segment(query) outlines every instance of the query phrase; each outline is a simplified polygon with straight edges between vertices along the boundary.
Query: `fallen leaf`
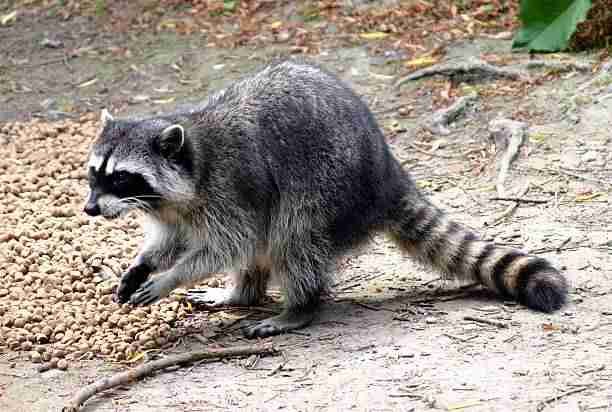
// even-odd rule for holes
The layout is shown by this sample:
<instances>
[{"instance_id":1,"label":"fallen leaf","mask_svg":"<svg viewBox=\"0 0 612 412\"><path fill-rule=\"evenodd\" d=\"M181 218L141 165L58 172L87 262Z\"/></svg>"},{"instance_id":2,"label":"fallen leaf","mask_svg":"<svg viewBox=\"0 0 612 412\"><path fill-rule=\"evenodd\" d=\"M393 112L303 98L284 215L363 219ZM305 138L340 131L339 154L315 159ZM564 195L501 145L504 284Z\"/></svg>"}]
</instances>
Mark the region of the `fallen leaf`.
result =
<instances>
[{"instance_id":1,"label":"fallen leaf","mask_svg":"<svg viewBox=\"0 0 612 412\"><path fill-rule=\"evenodd\" d=\"M150 96L146 95L136 95L132 96L131 100L135 102L145 102L150 99Z\"/></svg>"},{"instance_id":2,"label":"fallen leaf","mask_svg":"<svg viewBox=\"0 0 612 412\"><path fill-rule=\"evenodd\" d=\"M283 21L276 21L270 24L270 28L274 30L275 29L277 29L281 27L283 23L281 22Z\"/></svg>"},{"instance_id":3,"label":"fallen leaf","mask_svg":"<svg viewBox=\"0 0 612 412\"><path fill-rule=\"evenodd\" d=\"M389 34L384 32L370 32L366 33L363 33L359 34L360 37L367 40L376 40L385 38L389 36Z\"/></svg>"},{"instance_id":4,"label":"fallen leaf","mask_svg":"<svg viewBox=\"0 0 612 412\"><path fill-rule=\"evenodd\" d=\"M234 0L224 0L223 3L223 8L225 12L231 12L235 11L237 4L238 3Z\"/></svg>"},{"instance_id":5,"label":"fallen leaf","mask_svg":"<svg viewBox=\"0 0 612 412\"><path fill-rule=\"evenodd\" d=\"M218 318L230 320L239 320L247 318L250 314L242 314L242 315L230 313L225 311L221 311L217 313L215 317Z\"/></svg>"},{"instance_id":6,"label":"fallen leaf","mask_svg":"<svg viewBox=\"0 0 612 412\"><path fill-rule=\"evenodd\" d=\"M12 12L7 14L0 17L0 25L7 25L12 22L16 21L17 13L16 9Z\"/></svg>"},{"instance_id":7,"label":"fallen leaf","mask_svg":"<svg viewBox=\"0 0 612 412\"><path fill-rule=\"evenodd\" d=\"M560 329L559 326L555 325L554 325L551 323L546 323L542 324L542 329L545 331L556 331Z\"/></svg>"},{"instance_id":8,"label":"fallen leaf","mask_svg":"<svg viewBox=\"0 0 612 412\"><path fill-rule=\"evenodd\" d=\"M602 192L596 192L590 194L580 195L576 196L575 201L578 202L584 202L589 201L598 197L599 197L606 194Z\"/></svg>"},{"instance_id":9,"label":"fallen leaf","mask_svg":"<svg viewBox=\"0 0 612 412\"><path fill-rule=\"evenodd\" d=\"M165 21L161 21L158 26L158 29L175 29L177 26L177 22L174 20L163 20Z\"/></svg>"},{"instance_id":10,"label":"fallen leaf","mask_svg":"<svg viewBox=\"0 0 612 412\"><path fill-rule=\"evenodd\" d=\"M434 64L438 62L438 58L430 56L426 56L422 57L419 57L405 62L404 65L408 67L415 68L420 68L433 65Z\"/></svg>"},{"instance_id":11,"label":"fallen leaf","mask_svg":"<svg viewBox=\"0 0 612 412\"><path fill-rule=\"evenodd\" d=\"M529 135L529 140L535 143L540 143L542 142L548 137L547 134L540 132L535 132Z\"/></svg>"},{"instance_id":12,"label":"fallen leaf","mask_svg":"<svg viewBox=\"0 0 612 412\"><path fill-rule=\"evenodd\" d=\"M77 87L82 88L90 86L96 83L99 80L96 78L94 78L90 80L78 85Z\"/></svg>"},{"instance_id":13,"label":"fallen leaf","mask_svg":"<svg viewBox=\"0 0 612 412\"><path fill-rule=\"evenodd\" d=\"M153 103L158 104L165 104L173 102L175 99L175 97L169 97L171 98L164 99L160 99L152 100Z\"/></svg>"},{"instance_id":14,"label":"fallen leaf","mask_svg":"<svg viewBox=\"0 0 612 412\"><path fill-rule=\"evenodd\" d=\"M452 404L447 407L447 411L452 411L464 409L469 408L475 406L481 405L483 403L480 401L468 401L466 402L459 403L455 404Z\"/></svg>"},{"instance_id":15,"label":"fallen leaf","mask_svg":"<svg viewBox=\"0 0 612 412\"><path fill-rule=\"evenodd\" d=\"M134 363L143 358L147 353L154 352L158 352L161 350L157 349L151 349L136 353L134 356L127 360L122 363Z\"/></svg>"},{"instance_id":16,"label":"fallen leaf","mask_svg":"<svg viewBox=\"0 0 612 412\"><path fill-rule=\"evenodd\" d=\"M433 142L430 152L434 152L441 148L446 146L448 142L444 139L438 139Z\"/></svg>"}]
</instances>

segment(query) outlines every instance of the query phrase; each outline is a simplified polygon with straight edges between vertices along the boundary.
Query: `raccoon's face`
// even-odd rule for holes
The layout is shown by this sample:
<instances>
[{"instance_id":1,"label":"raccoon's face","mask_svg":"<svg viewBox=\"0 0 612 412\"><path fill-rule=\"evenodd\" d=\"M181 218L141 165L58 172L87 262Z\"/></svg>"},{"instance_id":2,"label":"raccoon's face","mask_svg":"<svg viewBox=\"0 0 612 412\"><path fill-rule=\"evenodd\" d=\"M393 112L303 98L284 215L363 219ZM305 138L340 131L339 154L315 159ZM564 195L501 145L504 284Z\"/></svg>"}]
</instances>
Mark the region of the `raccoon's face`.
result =
<instances>
[{"instance_id":1,"label":"raccoon's face","mask_svg":"<svg viewBox=\"0 0 612 412\"><path fill-rule=\"evenodd\" d=\"M102 132L92 148L87 166L90 191L83 211L92 216L102 216L109 219L117 218L133 210L138 210L154 214L161 206L188 200L195 192L190 177L191 167L189 150L183 126L158 119L137 121L125 120L114 120L105 109L102 113Z\"/></svg>"}]
</instances>

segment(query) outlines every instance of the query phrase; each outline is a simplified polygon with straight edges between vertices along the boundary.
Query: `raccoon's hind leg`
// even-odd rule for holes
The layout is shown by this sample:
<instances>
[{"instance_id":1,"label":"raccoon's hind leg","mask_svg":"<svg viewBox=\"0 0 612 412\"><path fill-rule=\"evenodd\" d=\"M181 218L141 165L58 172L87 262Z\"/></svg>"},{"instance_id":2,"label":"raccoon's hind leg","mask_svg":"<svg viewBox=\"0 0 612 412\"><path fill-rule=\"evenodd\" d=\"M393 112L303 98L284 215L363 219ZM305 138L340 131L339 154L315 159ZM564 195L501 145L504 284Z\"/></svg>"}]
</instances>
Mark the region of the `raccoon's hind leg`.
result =
<instances>
[{"instance_id":1,"label":"raccoon's hind leg","mask_svg":"<svg viewBox=\"0 0 612 412\"><path fill-rule=\"evenodd\" d=\"M536 256L529 255L519 250L506 247L482 240L471 230L449 219L447 215L428 201L416 194L406 197L394 223L389 230L392 239L404 250L421 262L437 270L450 279L458 279L480 283L503 296L512 298L533 309L546 312L551 312L558 309L565 303L568 291L566 278L546 260Z\"/></svg>"},{"instance_id":2,"label":"raccoon's hind leg","mask_svg":"<svg viewBox=\"0 0 612 412\"><path fill-rule=\"evenodd\" d=\"M234 278L234 286L230 289L213 288L201 289L193 289L188 291L186 298L190 302L198 304L204 304L210 306L253 306L259 304L265 296L266 291L269 278L269 269L254 265L247 269L239 272Z\"/></svg>"},{"instance_id":3,"label":"raccoon's hind leg","mask_svg":"<svg viewBox=\"0 0 612 412\"><path fill-rule=\"evenodd\" d=\"M281 287L284 297L284 308L281 314L261 321L247 327L243 332L247 338L265 337L283 333L309 325L312 321L319 306L321 294L327 289L327 272L329 268L328 259L325 252L325 248L318 247L301 239L302 240L279 246L273 253L272 264L272 276L280 281Z\"/></svg>"}]
</instances>

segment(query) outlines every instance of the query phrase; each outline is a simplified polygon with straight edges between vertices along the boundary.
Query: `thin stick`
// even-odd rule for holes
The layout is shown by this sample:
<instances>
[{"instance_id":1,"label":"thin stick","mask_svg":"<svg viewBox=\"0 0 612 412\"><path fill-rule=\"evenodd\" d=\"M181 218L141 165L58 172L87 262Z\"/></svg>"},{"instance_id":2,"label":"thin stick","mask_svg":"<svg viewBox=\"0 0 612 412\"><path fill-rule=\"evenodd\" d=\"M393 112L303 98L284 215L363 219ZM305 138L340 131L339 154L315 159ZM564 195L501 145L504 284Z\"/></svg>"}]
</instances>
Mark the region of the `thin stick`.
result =
<instances>
[{"instance_id":1,"label":"thin stick","mask_svg":"<svg viewBox=\"0 0 612 412\"><path fill-rule=\"evenodd\" d=\"M507 207L506 210L499 215L495 218L491 225L496 225L502 221L505 218L511 215L518 207L520 203L515 201L515 202ZM529 190L529 186L530 182L527 182L527 183L524 188L520 193L517 198L521 198L526 195Z\"/></svg>"},{"instance_id":2,"label":"thin stick","mask_svg":"<svg viewBox=\"0 0 612 412\"><path fill-rule=\"evenodd\" d=\"M462 292L462 293L451 295L446 296L442 295L438 295L409 301L407 303L413 304L434 303L441 302L445 302L460 299L472 297L472 293L466 292Z\"/></svg>"},{"instance_id":3,"label":"thin stick","mask_svg":"<svg viewBox=\"0 0 612 412\"><path fill-rule=\"evenodd\" d=\"M503 198L506 194L504 184L511 167L518 155L526 139L527 131L527 124L509 119L499 118L501 119L492 120L489 124L490 135L494 140L497 152L496 156L499 162L498 168L498 175L496 181L496 187L498 196Z\"/></svg>"},{"instance_id":4,"label":"thin stick","mask_svg":"<svg viewBox=\"0 0 612 412\"><path fill-rule=\"evenodd\" d=\"M541 401L538 405L536 409L539 412L543 410L546 406L547 405L560 399L567 396L584 391L590 388L590 386L584 386L586 387L582 387L574 389L568 390L557 395L551 396Z\"/></svg>"},{"instance_id":5,"label":"thin stick","mask_svg":"<svg viewBox=\"0 0 612 412\"><path fill-rule=\"evenodd\" d=\"M597 183L604 186L612 186L610 182L605 181L601 179L594 178L570 172L566 170L560 168L558 169L547 169L550 171L555 172L558 174L562 174L578 179L594 183Z\"/></svg>"},{"instance_id":6,"label":"thin stick","mask_svg":"<svg viewBox=\"0 0 612 412\"><path fill-rule=\"evenodd\" d=\"M389 312L396 313L397 311L383 307L378 307L370 305L360 302L352 300L349 301L349 302L356 305L372 311L387 311Z\"/></svg>"},{"instance_id":7,"label":"thin stick","mask_svg":"<svg viewBox=\"0 0 612 412\"><path fill-rule=\"evenodd\" d=\"M466 111L466 109L476 101L479 96L475 93L472 94L460 97L457 101L450 106L437 111L429 118L425 128L435 134L440 134L447 135L452 132L447 127L457 118Z\"/></svg>"},{"instance_id":8,"label":"thin stick","mask_svg":"<svg viewBox=\"0 0 612 412\"><path fill-rule=\"evenodd\" d=\"M578 62L580 61L568 62L559 61L537 60L530 60L524 64L526 69L534 69L543 68L559 72L576 71L586 72L592 70L592 65L588 63Z\"/></svg>"},{"instance_id":9,"label":"thin stick","mask_svg":"<svg viewBox=\"0 0 612 412\"><path fill-rule=\"evenodd\" d=\"M439 64L416 71L400 79L395 83L395 87L399 87L405 83L415 80L436 75L442 75L450 77L460 75L477 77L481 79L486 77L493 78L507 78L513 80L520 80L526 77L526 74L520 71L501 67L497 67L478 59L471 59L461 62L448 62Z\"/></svg>"},{"instance_id":10,"label":"thin stick","mask_svg":"<svg viewBox=\"0 0 612 412\"><path fill-rule=\"evenodd\" d=\"M62 410L62 412L78 412L82 404L95 395L105 390L132 382L147 376L154 372L171 366L187 364L206 359L213 359L218 360L224 358L249 356L254 354L263 355L274 354L279 351L271 345L260 346L262 345L250 346L239 346L231 348L224 348L210 349L202 351L193 351L165 357L165 358L145 363L133 369L119 373L108 378L101 379L81 389L69 402Z\"/></svg>"},{"instance_id":11,"label":"thin stick","mask_svg":"<svg viewBox=\"0 0 612 412\"><path fill-rule=\"evenodd\" d=\"M469 339L464 338L450 334L446 333L443 333L442 335L452 339L455 340L465 343L469 342L469 340L475 338L473 337L472 337Z\"/></svg>"},{"instance_id":12,"label":"thin stick","mask_svg":"<svg viewBox=\"0 0 612 412\"><path fill-rule=\"evenodd\" d=\"M487 319L478 317L468 316L464 316L463 319L469 321L486 324L494 326L501 328L508 328L508 326L506 323Z\"/></svg>"},{"instance_id":13,"label":"thin stick","mask_svg":"<svg viewBox=\"0 0 612 412\"><path fill-rule=\"evenodd\" d=\"M548 200L534 199L528 199L517 197L493 197L489 199L492 201L511 201L519 203L524 203L543 204L548 203Z\"/></svg>"},{"instance_id":14,"label":"thin stick","mask_svg":"<svg viewBox=\"0 0 612 412\"><path fill-rule=\"evenodd\" d=\"M459 159L464 157L462 156L458 156L446 155L437 153L433 153L429 151L422 149L415 145L411 143L407 143L407 145L417 152L430 156L435 157L437 157L445 159Z\"/></svg>"}]
</instances>

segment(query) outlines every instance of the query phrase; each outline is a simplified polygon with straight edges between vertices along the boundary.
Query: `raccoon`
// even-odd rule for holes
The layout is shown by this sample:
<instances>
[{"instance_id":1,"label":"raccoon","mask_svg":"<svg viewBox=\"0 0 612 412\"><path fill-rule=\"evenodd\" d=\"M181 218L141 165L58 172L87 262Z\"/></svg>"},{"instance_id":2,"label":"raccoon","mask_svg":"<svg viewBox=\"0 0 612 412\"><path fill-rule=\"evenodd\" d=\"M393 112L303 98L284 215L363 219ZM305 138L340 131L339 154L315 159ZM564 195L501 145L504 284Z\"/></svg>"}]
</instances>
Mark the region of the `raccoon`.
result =
<instances>
[{"instance_id":1,"label":"raccoon","mask_svg":"<svg viewBox=\"0 0 612 412\"><path fill-rule=\"evenodd\" d=\"M114 119L106 110L101 113L101 131L90 152L88 167L90 192L84 208L87 214L112 219L134 210L143 211L145 240L140 252L121 279L116 295L118 302L147 306L168 295L173 289L200 281L213 273L235 273L234 288L215 303L252 306L261 300L271 279L279 283L284 296L284 309L281 314L247 326L243 331L248 338L271 336L308 325L313 319L338 259L364 244L375 234L386 233L404 252L450 279L478 282L501 295L539 311L550 312L561 308L567 297L567 281L547 260L483 240L475 232L453 221L420 193L412 179L391 153L379 126L365 103L344 83L321 67L291 60L268 65L262 70L209 97L198 106L162 115L143 118Z\"/></svg>"}]
</instances>

